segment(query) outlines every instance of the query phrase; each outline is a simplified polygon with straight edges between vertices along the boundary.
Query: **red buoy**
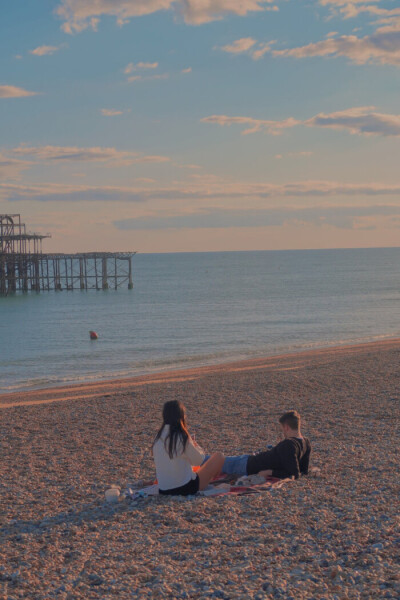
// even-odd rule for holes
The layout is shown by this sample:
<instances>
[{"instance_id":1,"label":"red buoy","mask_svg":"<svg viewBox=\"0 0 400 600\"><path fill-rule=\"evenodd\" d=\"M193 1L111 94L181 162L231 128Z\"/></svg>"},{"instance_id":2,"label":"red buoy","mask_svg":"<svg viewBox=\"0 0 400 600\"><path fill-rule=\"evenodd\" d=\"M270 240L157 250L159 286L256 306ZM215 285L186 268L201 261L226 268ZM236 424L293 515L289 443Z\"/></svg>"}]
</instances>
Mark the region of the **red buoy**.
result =
<instances>
[{"instance_id":1,"label":"red buoy","mask_svg":"<svg viewBox=\"0 0 400 600\"><path fill-rule=\"evenodd\" d=\"M92 340L96 340L98 339L98 335L95 331L90 331L89 333L90 335L90 339Z\"/></svg>"}]
</instances>

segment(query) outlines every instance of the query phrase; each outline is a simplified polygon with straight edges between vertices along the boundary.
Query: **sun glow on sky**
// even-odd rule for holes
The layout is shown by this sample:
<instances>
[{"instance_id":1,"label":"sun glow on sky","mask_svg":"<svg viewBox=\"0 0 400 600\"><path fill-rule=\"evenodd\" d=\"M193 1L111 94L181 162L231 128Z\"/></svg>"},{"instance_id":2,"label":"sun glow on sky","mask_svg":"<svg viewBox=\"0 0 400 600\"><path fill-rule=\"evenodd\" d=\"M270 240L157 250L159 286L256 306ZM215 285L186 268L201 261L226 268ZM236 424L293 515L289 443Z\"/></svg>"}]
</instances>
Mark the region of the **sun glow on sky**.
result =
<instances>
[{"instance_id":1,"label":"sun glow on sky","mask_svg":"<svg viewBox=\"0 0 400 600\"><path fill-rule=\"evenodd\" d=\"M207 0L68 0L46 1L3 0L0 7L0 213L20 213L31 230L53 233L44 248L49 251L132 250L147 252L386 246L398 246L400 221L400 113L398 105L400 74L400 8L391 0Z\"/></svg>"}]
</instances>

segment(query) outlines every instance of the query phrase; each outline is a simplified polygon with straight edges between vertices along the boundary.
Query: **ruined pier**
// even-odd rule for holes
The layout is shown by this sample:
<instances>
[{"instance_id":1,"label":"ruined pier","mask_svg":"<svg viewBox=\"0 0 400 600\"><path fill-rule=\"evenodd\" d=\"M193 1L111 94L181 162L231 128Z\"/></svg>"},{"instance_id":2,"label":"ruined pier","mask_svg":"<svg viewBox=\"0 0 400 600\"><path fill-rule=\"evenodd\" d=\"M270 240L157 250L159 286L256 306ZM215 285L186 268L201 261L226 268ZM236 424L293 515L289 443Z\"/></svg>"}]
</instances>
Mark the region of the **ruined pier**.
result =
<instances>
[{"instance_id":1,"label":"ruined pier","mask_svg":"<svg viewBox=\"0 0 400 600\"><path fill-rule=\"evenodd\" d=\"M58 253L42 253L42 239L52 237L48 234L27 233L25 224L21 222L20 214L13 215L0 215L0 297L18 292L30 292L73 290L98 290L117 289L126 284L129 290L133 288L132 267L132 259L136 252L91 252L70 254Z\"/></svg>"}]
</instances>

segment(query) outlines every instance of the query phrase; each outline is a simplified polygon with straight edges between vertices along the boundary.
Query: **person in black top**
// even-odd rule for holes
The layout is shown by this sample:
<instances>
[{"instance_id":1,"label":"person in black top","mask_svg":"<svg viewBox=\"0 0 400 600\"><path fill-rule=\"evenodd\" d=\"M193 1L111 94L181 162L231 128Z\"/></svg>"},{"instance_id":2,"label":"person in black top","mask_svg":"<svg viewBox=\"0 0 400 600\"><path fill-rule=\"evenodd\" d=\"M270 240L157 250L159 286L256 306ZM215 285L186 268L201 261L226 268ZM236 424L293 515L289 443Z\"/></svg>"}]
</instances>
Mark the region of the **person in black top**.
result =
<instances>
[{"instance_id":1,"label":"person in black top","mask_svg":"<svg viewBox=\"0 0 400 600\"><path fill-rule=\"evenodd\" d=\"M308 475L311 445L309 440L302 436L300 428L300 414L296 411L290 411L283 414L279 420L280 426L284 439L271 449L267 451L258 453L259 454L226 457L223 468L223 472L229 474L248 475L259 474L265 477L271 476L279 478L284 478L293 477L297 479L302 475Z\"/></svg>"}]
</instances>

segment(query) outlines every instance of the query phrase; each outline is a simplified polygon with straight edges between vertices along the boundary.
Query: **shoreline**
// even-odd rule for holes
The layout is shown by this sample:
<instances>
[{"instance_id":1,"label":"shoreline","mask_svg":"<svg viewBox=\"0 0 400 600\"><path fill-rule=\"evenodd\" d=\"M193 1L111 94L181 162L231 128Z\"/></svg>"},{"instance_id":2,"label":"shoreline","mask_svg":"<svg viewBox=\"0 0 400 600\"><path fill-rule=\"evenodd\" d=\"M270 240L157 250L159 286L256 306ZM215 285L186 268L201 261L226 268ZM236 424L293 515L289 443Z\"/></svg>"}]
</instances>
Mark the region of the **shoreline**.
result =
<instances>
[{"instance_id":1,"label":"shoreline","mask_svg":"<svg viewBox=\"0 0 400 600\"><path fill-rule=\"evenodd\" d=\"M264 369L270 369L276 371L294 370L312 364L316 361L321 364L321 360L348 356L385 350L400 349L400 338L395 337L385 340L335 346L323 347L316 349L276 354L258 358L245 359L210 365L154 372L149 374L120 378L112 378L83 383L58 386L36 389L0 393L0 409L11 408L18 406L29 406L74 400L82 400L108 396L116 393L120 394L125 393L131 389L148 385L175 383L195 380L206 376Z\"/></svg>"}]
</instances>

